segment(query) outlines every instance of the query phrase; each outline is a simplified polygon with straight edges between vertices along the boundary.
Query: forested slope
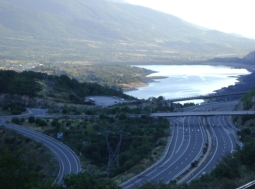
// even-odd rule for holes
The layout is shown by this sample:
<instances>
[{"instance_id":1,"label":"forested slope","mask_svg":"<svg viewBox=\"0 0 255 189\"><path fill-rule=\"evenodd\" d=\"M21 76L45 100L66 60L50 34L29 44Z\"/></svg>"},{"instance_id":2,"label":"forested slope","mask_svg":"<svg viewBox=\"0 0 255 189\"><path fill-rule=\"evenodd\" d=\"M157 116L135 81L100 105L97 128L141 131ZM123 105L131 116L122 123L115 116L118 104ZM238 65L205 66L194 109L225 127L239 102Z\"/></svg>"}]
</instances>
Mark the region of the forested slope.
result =
<instances>
[{"instance_id":1,"label":"forested slope","mask_svg":"<svg viewBox=\"0 0 255 189\"><path fill-rule=\"evenodd\" d=\"M71 79L65 75L57 76L53 76L42 73L35 72L29 71L25 71L20 73L13 71L8 71L0 70L0 80L1 84L0 93L6 93L23 95L27 95L33 97L46 97L58 100L58 101L65 100L70 102L83 103L85 96L90 95L110 95L119 96L125 98L130 98L130 96L124 94L119 90L115 90L108 87L104 87L98 84L94 83L80 83L75 79Z\"/></svg>"}]
</instances>

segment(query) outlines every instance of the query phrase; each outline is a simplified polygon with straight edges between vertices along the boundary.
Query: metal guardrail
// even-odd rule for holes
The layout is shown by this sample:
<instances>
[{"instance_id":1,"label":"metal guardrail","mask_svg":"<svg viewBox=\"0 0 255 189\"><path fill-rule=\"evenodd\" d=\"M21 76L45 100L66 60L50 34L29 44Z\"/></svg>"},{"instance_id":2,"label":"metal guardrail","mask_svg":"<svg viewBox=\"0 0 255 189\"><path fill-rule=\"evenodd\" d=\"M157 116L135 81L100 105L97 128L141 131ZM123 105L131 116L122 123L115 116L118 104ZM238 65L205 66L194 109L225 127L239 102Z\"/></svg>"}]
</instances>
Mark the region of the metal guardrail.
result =
<instances>
[{"instance_id":1,"label":"metal guardrail","mask_svg":"<svg viewBox=\"0 0 255 189\"><path fill-rule=\"evenodd\" d=\"M150 113L151 117L175 117L196 116L218 116L227 115L225 116L232 115L255 115L255 111L202 111L204 112L200 111L202 112L170 112L154 113Z\"/></svg>"},{"instance_id":2,"label":"metal guardrail","mask_svg":"<svg viewBox=\"0 0 255 189\"><path fill-rule=\"evenodd\" d=\"M204 99L213 98L226 96L239 95L244 94L249 92L251 91L239 91L241 92L230 93L226 93L218 94L220 93L205 95L194 96L186 97L179 98L169 99L165 99L168 101L175 102L188 100L195 99Z\"/></svg>"},{"instance_id":3,"label":"metal guardrail","mask_svg":"<svg viewBox=\"0 0 255 189\"><path fill-rule=\"evenodd\" d=\"M250 187L255 185L255 180L251 182L250 182L245 185L244 185L240 187L235 189L245 189L250 188Z\"/></svg>"}]
</instances>

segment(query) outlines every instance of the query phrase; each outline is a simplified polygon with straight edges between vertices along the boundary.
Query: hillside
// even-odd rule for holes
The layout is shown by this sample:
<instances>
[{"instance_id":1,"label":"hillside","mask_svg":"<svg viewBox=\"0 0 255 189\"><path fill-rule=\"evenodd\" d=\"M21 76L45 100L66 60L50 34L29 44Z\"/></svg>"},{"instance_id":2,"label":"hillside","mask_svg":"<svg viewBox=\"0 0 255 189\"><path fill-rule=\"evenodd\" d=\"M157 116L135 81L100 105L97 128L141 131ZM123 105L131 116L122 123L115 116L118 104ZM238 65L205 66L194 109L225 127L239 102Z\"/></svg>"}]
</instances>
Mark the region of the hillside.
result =
<instances>
[{"instance_id":1,"label":"hillside","mask_svg":"<svg viewBox=\"0 0 255 189\"><path fill-rule=\"evenodd\" d=\"M250 53L244 57L243 58L244 61L248 63L255 63L255 51L254 51Z\"/></svg>"},{"instance_id":2,"label":"hillside","mask_svg":"<svg viewBox=\"0 0 255 189\"><path fill-rule=\"evenodd\" d=\"M5 189L10 188L21 188L25 189L32 188L50 188L55 179L53 175L57 175L59 167L57 160L50 150L40 143L32 140L11 130L6 129L1 126L0 129L0 172L1 170L0 178L0 182L1 188Z\"/></svg>"},{"instance_id":3,"label":"hillside","mask_svg":"<svg viewBox=\"0 0 255 189\"><path fill-rule=\"evenodd\" d=\"M14 98L15 94L21 96L25 95L31 98L39 98L46 99L57 102L68 103L75 103L84 104L84 97L91 95L98 95L117 96L128 99L129 98L134 99L129 96L124 94L119 90L115 90L106 86L104 87L98 84L94 83L79 83L76 79L72 79L65 75L57 76L49 75L42 73L27 71L20 73L13 71L8 71L0 70L0 84L1 82L0 94L4 96L0 96L0 104L17 103L32 106L31 104L36 105L34 102L29 104L29 98ZM4 94L11 94L7 95Z\"/></svg>"},{"instance_id":4,"label":"hillside","mask_svg":"<svg viewBox=\"0 0 255 189\"><path fill-rule=\"evenodd\" d=\"M208 30L201 30L194 26L174 16L159 12L148 8L122 3L116 3L108 1L98 0L88 1L78 0L74 1L62 0L46 0L42 1L36 0L0 0L0 41L2 45L0 53L1 61L18 60L22 62L30 61L47 62L70 61L91 63L102 62L163 62L176 61L199 60L219 55L224 56L234 54L240 54L247 53L255 48L255 41L249 39L237 37L216 31Z\"/></svg>"},{"instance_id":5,"label":"hillside","mask_svg":"<svg viewBox=\"0 0 255 189\"><path fill-rule=\"evenodd\" d=\"M221 58L223 57L218 58L214 58L208 61L214 62L218 62L223 63L221 62L230 63L238 63L243 65L244 66L248 66L248 69L254 69L255 57L255 51L253 51L249 53L242 58L237 57L233 57Z\"/></svg>"}]
</instances>

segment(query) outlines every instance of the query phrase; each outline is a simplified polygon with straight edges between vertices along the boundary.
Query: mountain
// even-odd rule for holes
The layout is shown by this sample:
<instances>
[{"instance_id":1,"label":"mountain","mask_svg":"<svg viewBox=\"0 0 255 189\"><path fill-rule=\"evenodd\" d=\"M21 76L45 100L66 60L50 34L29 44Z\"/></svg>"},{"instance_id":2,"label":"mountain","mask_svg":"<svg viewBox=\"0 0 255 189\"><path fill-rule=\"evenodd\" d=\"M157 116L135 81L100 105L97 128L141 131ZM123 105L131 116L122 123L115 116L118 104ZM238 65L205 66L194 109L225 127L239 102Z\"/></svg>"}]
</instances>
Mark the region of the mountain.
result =
<instances>
[{"instance_id":1,"label":"mountain","mask_svg":"<svg viewBox=\"0 0 255 189\"><path fill-rule=\"evenodd\" d=\"M198 60L205 59L217 56L222 56L232 54L245 54L255 49L255 41L249 39L237 37L214 30L202 30L185 21L174 16L147 8L123 3L118 3L101 0L89 0L91 1L79 0L72 1L66 0L0 0L0 41L2 45L0 53L0 59L7 61L9 60L30 61L53 62L57 61L94 62L162 62L177 61ZM125 2L122 0L116 0L119 2Z\"/></svg>"},{"instance_id":2,"label":"mountain","mask_svg":"<svg viewBox=\"0 0 255 189\"><path fill-rule=\"evenodd\" d=\"M251 52L243 57L244 58L234 57L229 57L221 58L223 57L219 58L219 57L211 59L211 60L208 61L213 62L219 62L223 63L221 62L230 63L240 63L244 65L251 65L255 63L255 51L254 51L252 52Z\"/></svg>"},{"instance_id":3,"label":"mountain","mask_svg":"<svg viewBox=\"0 0 255 189\"><path fill-rule=\"evenodd\" d=\"M254 51L250 53L244 57L243 58L244 61L247 62L251 63L255 63L255 51Z\"/></svg>"}]
</instances>

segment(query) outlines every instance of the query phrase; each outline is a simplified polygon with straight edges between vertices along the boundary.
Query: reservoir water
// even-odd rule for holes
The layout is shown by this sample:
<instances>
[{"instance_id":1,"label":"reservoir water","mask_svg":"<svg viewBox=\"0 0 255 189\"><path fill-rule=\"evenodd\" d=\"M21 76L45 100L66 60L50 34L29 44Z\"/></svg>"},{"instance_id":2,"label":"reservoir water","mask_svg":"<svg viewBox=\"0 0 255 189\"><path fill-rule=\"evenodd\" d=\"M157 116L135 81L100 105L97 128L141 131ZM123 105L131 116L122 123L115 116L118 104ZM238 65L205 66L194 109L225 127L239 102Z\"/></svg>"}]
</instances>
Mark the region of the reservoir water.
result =
<instances>
[{"instance_id":1,"label":"reservoir water","mask_svg":"<svg viewBox=\"0 0 255 189\"><path fill-rule=\"evenodd\" d=\"M149 83L149 86L139 88L136 90L125 92L127 94L135 97L139 99L147 99L150 97L155 97L162 96L166 99L170 99L174 98L194 96L200 95L204 95L215 92L214 91L223 87L227 87L230 85L234 85L238 80L238 76L250 74L250 72L245 69L241 69L224 66L195 65L148 65L144 66L135 66L148 69L158 72L150 75L147 77L154 76L163 76L168 78L160 79L155 79L155 82Z\"/></svg>"}]
</instances>

